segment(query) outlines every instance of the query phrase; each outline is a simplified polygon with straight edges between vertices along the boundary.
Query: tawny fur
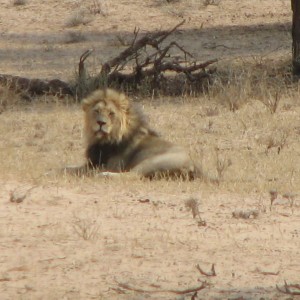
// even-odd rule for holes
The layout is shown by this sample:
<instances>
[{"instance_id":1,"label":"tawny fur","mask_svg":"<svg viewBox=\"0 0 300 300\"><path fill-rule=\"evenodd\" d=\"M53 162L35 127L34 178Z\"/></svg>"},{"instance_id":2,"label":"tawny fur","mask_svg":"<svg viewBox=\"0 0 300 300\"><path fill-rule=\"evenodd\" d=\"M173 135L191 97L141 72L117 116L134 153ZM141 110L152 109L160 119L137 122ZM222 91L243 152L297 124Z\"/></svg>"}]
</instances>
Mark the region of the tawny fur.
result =
<instances>
[{"instance_id":1,"label":"tawny fur","mask_svg":"<svg viewBox=\"0 0 300 300\"><path fill-rule=\"evenodd\" d=\"M94 92L82 102L82 106L85 116L86 156L86 165L76 168L71 169L78 174L84 174L92 171L101 172L134 172L144 177L152 178L161 177L180 177L191 179L202 176L202 172L195 165L186 151L182 148L160 138L154 131L150 129L141 112L139 112L133 102L128 99L124 94L110 89L98 90Z\"/></svg>"}]
</instances>

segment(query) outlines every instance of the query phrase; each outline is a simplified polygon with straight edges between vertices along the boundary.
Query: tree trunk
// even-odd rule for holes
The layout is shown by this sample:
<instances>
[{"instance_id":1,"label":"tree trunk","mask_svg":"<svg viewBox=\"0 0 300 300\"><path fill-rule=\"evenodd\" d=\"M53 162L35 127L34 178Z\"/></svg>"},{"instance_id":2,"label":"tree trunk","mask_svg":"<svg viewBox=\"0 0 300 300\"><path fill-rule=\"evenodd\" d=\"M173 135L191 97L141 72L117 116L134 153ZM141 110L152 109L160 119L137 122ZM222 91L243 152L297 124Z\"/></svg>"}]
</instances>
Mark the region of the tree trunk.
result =
<instances>
[{"instance_id":1,"label":"tree trunk","mask_svg":"<svg viewBox=\"0 0 300 300\"><path fill-rule=\"evenodd\" d=\"M291 4L293 13L292 28L292 36L293 42L292 46L293 60L293 73L296 75L300 75L300 1L298 0L291 0Z\"/></svg>"}]
</instances>

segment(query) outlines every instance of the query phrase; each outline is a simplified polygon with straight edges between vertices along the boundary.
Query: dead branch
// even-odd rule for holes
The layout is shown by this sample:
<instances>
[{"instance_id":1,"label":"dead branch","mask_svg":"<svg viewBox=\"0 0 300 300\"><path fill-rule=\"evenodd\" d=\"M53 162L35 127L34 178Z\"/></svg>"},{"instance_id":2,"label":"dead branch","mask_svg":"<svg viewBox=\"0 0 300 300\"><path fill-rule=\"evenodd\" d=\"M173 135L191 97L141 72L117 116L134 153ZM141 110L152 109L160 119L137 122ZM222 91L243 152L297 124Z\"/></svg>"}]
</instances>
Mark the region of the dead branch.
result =
<instances>
[{"instance_id":1,"label":"dead branch","mask_svg":"<svg viewBox=\"0 0 300 300\"><path fill-rule=\"evenodd\" d=\"M210 272L206 272L203 270L201 268L198 263L196 266L197 269L201 274L209 277L216 276L215 267L215 266L216 265L212 264L211 270Z\"/></svg>"},{"instance_id":2,"label":"dead branch","mask_svg":"<svg viewBox=\"0 0 300 300\"><path fill-rule=\"evenodd\" d=\"M284 280L284 285L281 289L277 284L276 286L277 290L282 293L292 295L300 295L300 284L287 284L286 280L285 282Z\"/></svg>"},{"instance_id":3,"label":"dead branch","mask_svg":"<svg viewBox=\"0 0 300 300\"><path fill-rule=\"evenodd\" d=\"M185 23L185 19L183 21L176 25L175 27L168 31L161 31L150 34L145 35L145 36L138 40L137 39L137 35L138 37L139 30L135 28L134 33L134 37L133 42L132 42L130 47L126 49L122 52L115 58L103 64L101 73L103 74L107 74L111 71L111 67L112 68L124 61L125 61L130 57L134 55L141 49L147 46L147 45L151 46L156 49L160 49L157 47L171 34L179 27L183 25Z\"/></svg>"},{"instance_id":4,"label":"dead branch","mask_svg":"<svg viewBox=\"0 0 300 300\"><path fill-rule=\"evenodd\" d=\"M187 60L187 58L191 58L194 56L177 43L173 41L166 45L162 44L171 34L184 24L184 20L170 30L150 33L138 38L139 31L135 28L133 35L133 39L129 47L122 52L116 57L103 64L100 74L90 79L94 82L101 82L105 81L108 86L116 84L119 85L125 85L137 88L142 81L148 78L147 82L151 84L151 89L158 89L163 85L161 79L165 79L172 74L183 74L187 80L182 80L182 86L187 82L192 84L199 83L204 79L209 77L210 73L206 72L206 68L217 61L217 59L212 59L202 63ZM175 56L170 52L175 49L180 53Z\"/></svg>"},{"instance_id":5,"label":"dead branch","mask_svg":"<svg viewBox=\"0 0 300 300\"><path fill-rule=\"evenodd\" d=\"M85 60L89 57L94 50L95 49L89 49L85 51L80 57L79 65L78 67L78 71L79 77L84 76L85 76L85 69L84 64Z\"/></svg>"},{"instance_id":6,"label":"dead branch","mask_svg":"<svg viewBox=\"0 0 300 300\"><path fill-rule=\"evenodd\" d=\"M116 281L119 287L120 287L126 290L129 290L140 293L171 293L175 294L182 295L190 293L194 293L199 291L207 287L208 285L208 283L206 282L202 282L200 286L192 288L182 289L184 290L170 289L165 289L149 290L140 288L136 288L125 283L121 283Z\"/></svg>"},{"instance_id":7,"label":"dead branch","mask_svg":"<svg viewBox=\"0 0 300 300\"><path fill-rule=\"evenodd\" d=\"M259 269L261 268L257 268L251 272L258 273L263 275L267 275L268 277L268 275L275 276L279 275L280 271L279 270L277 271L266 271Z\"/></svg>"}]
</instances>

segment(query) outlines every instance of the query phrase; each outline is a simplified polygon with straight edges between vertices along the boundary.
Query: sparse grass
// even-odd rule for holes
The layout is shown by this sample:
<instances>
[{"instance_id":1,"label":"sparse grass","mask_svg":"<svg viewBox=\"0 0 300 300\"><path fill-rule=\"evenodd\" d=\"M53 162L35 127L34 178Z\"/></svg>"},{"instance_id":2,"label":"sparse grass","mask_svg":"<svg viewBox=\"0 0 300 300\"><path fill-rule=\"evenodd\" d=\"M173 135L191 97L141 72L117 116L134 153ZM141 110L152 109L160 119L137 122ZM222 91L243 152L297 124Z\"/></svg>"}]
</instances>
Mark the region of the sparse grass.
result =
<instances>
[{"instance_id":1,"label":"sparse grass","mask_svg":"<svg viewBox=\"0 0 300 300\"><path fill-rule=\"evenodd\" d=\"M96 221L88 218L84 218L80 217L74 215L74 218L72 224L73 229L76 234L81 238L85 240L92 240L96 239L99 235L99 232L100 228Z\"/></svg>"},{"instance_id":2,"label":"sparse grass","mask_svg":"<svg viewBox=\"0 0 300 300\"><path fill-rule=\"evenodd\" d=\"M103 16L106 16L107 14L107 5L106 1L102 0L93 0L91 5L90 5L88 9L89 9L90 13L95 15L99 14Z\"/></svg>"}]
</instances>

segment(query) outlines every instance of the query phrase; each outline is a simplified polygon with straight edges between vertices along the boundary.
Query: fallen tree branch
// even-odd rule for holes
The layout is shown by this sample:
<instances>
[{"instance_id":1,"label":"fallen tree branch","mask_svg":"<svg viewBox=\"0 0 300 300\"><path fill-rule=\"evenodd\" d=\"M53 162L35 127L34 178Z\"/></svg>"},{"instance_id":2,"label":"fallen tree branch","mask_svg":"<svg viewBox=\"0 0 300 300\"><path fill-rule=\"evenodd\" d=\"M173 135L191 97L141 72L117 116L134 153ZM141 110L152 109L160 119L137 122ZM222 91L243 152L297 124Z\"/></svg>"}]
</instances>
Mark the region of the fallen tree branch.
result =
<instances>
[{"instance_id":1,"label":"fallen tree branch","mask_svg":"<svg viewBox=\"0 0 300 300\"><path fill-rule=\"evenodd\" d=\"M185 19L183 21L176 25L175 27L168 31L161 31L150 34L145 35L145 36L138 40L137 41L137 36L139 31L135 28L134 33L134 38L132 43L130 47L126 49L122 52L116 57L109 61L103 64L101 73L103 74L107 74L112 70L110 69L114 67L117 65L126 60L130 57L135 54L141 49L148 45L154 47L152 48L158 49L159 44L160 44L172 33L179 27L183 25L185 23Z\"/></svg>"},{"instance_id":2,"label":"fallen tree branch","mask_svg":"<svg viewBox=\"0 0 300 300\"><path fill-rule=\"evenodd\" d=\"M184 290L170 289L164 289L150 290L139 288L134 287L129 285L130 284L122 283L116 281L119 287L120 287L126 290L129 290L140 293L171 293L181 295L190 293L194 293L199 291L207 287L208 285L208 283L204 282L202 282L200 286L192 288L182 289Z\"/></svg>"},{"instance_id":3,"label":"fallen tree branch","mask_svg":"<svg viewBox=\"0 0 300 300\"><path fill-rule=\"evenodd\" d=\"M212 264L211 270L210 272L206 272L200 268L199 264L197 264L196 267L199 272L203 275L211 277L212 276L216 276L215 267L215 266L216 265Z\"/></svg>"},{"instance_id":4,"label":"fallen tree branch","mask_svg":"<svg viewBox=\"0 0 300 300\"><path fill-rule=\"evenodd\" d=\"M90 84L85 82L82 85L88 89L83 89L83 93L90 89L93 90L95 84L102 82L107 86L125 86L126 88L137 89L141 86L143 82L146 82L149 91L157 90L161 90L165 87L164 82L172 82L172 78L177 74L183 74L184 78L181 77L181 81L176 83L175 89L179 87L181 82L182 90L188 86L191 87L192 85L196 88L198 84L201 90L201 85L203 81L211 76L212 70L207 73L206 68L217 61L217 59L213 59L200 63L196 61L190 61L186 58L193 58L192 54L186 50L175 41L172 41L166 45L161 44L171 34L184 24L184 20L170 30L146 34L138 39L139 32L135 27L133 40L129 47L122 52L116 57L103 64L99 74L90 78ZM175 48L179 53L173 56L172 52Z\"/></svg>"},{"instance_id":5,"label":"fallen tree branch","mask_svg":"<svg viewBox=\"0 0 300 300\"><path fill-rule=\"evenodd\" d=\"M72 87L67 83L58 79L48 80L37 79L33 79L17 76L10 75L0 74L0 84L14 90L18 92L24 92L30 95L44 95L42 94L55 95L61 97L67 95L74 96L73 94Z\"/></svg>"}]
</instances>

